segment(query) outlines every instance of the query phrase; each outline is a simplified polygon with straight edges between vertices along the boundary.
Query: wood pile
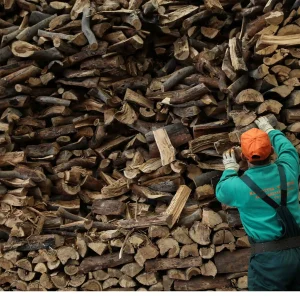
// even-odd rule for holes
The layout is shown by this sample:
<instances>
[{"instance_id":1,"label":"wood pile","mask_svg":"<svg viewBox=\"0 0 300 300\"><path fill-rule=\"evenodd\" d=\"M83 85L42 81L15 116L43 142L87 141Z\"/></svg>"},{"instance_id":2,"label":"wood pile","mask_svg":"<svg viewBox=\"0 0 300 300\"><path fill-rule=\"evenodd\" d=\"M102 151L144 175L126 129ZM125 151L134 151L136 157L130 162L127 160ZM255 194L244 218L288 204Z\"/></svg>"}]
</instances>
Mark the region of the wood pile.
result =
<instances>
[{"instance_id":1,"label":"wood pile","mask_svg":"<svg viewBox=\"0 0 300 300\"><path fill-rule=\"evenodd\" d=\"M235 208L222 206L215 198L215 188L223 169L221 154L228 148L239 145L240 134L253 127L256 117L267 115L273 125L282 130L299 151L300 113L300 49L300 1L262 0L207 0L201 1L175 0L80 0L64 1L32 0L0 0L0 183L0 290L82 290L87 291L110 290L247 290L247 273L249 253L249 242Z\"/></svg>"}]
</instances>

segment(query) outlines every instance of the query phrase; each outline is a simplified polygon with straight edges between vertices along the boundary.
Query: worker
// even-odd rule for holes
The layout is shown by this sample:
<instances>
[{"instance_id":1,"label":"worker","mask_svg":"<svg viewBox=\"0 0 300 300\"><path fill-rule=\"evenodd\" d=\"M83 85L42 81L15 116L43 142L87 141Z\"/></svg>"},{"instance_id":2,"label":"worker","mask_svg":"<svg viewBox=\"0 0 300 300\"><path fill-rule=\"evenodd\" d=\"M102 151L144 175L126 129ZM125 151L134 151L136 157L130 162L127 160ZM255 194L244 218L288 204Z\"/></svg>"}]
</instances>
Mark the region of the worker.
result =
<instances>
[{"instance_id":1,"label":"worker","mask_svg":"<svg viewBox=\"0 0 300 300\"><path fill-rule=\"evenodd\" d=\"M258 128L254 128L241 135L241 141L242 159L247 161L249 168L242 176L238 176L239 166L236 160L234 150L230 149L223 154L223 162L225 169L216 188L216 196L219 201L229 206L236 207L239 211L241 220L251 245L251 254L248 271L248 288L252 291L300 291L300 209L298 195L299 159L297 151L283 133L273 128L266 117L261 117L255 121ZM277 157L276 161L272 164L271 157L275 150Z\"/></svg>"}]
</instances>

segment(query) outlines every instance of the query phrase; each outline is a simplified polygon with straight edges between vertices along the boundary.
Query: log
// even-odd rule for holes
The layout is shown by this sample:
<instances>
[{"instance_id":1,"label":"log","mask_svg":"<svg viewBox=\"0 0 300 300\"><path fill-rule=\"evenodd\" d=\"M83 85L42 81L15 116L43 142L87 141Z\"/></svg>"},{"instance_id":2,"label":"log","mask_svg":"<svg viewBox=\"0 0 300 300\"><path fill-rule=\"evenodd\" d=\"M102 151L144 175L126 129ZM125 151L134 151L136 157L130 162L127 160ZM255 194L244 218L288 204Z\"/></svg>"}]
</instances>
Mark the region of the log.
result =
<instances>
[{"instance_id":1,"label":"log","mask_svg":"<svg viewBox=\"0 0 300 300\"><path fill-rule=\"evenodd\" d=\"M191 66L192 67L186 67L178 70L172 73L170 77L163 83L162 88L162 92L165 92L169 90L185 78L194 73L195 69Z\"/></svg>"},{"instance_id":2,"label":"log","mask_svg":"<svg viewBox=\"0 0 300 300\"><path fill-rule=\"evenodd\" d=\"M213 289L230 287L231 285L230 280L229 280L224 276L218 276L214 278L204 278L200 277L198 278L194 278L188 281L185 281L175 280L174 285L174 289L180 291L189 291L200 290L209 290Z\"/></svg>"},{"instance_id":3,"label":"log","mask_svg":"<svg viewBox=\"0 0 300 300\"><path fill-rule=\"evenodd\" d=\"M171 144L172 144L175 149L180 146L187 143L187 142L191 140L191 136L188 131L182 124L178 123L179 124L174 124L168 125L164 127L168 136L169 136ZM147 131L145 129L146 133L145 136L148 144L150 144L150 153L151 157L158 157L159 151L157 146L156 143L153 143L155 140L153 132Z\"/></svg>"},{"instance_id":4,"label":"log","mask_svg":"<svg viewBox=\"0 0 300 300\"><path fill-rule=\"evenodd\" d=\"M173 97L169 98L165 98L162 102L164 104L180 104L185 103L190 101L195 100L195 98L201 97L209 92L208 88L203 84L200 84L187 90L183 92L177 92Z\"/></svg>"},{"instance_id":5,"label":"log","mask_svg":"<svg viewBox=\"0 0 300 300\"><path fill-rule=\"evenodd\" d=\"M150 245L150 244L140 248L139 248L135 256L134 257L135 261L142 267L146 261L146 260L151 259L157 257L157 256L159 253L157 249L154 245Z\"/></svg>"},{"instance_id":6,"label":"log","mask_svg":"<svg viewBox=\"0 0 300 300\"><path fill-rule=\"evenodd\" d=\"M166 270L174 268L184 268L201 266L202 265L202 261L201 257L196 257L194 258L163 258L150 260L145 263L145 268L146 272L155 272L159 270Z\"/></svg>"},{"instance_id":7,"label":"log","mask_svg":"<svg viewBox=\"0 0 300 300\"><path fill-rule=\"evenodd\" d=\"M173 146L172 145L166 130L163 128L161 128L154 131L153 132L154 138L156 143L159 150L162 163L162 167L169 164L175 160L175 150Z\"/></svg>"},{"instance_id":8,"label":"log","mask_svg":"<svg viewBox=\"0 0 300 300\"><path fill-rule=\"evenodd\" d=\"M299 40L298 40L300 35L298 34L294 34L292 35L287 35L283 37L281 36L262 35L259 39L259 43L266 45L275 45L288 46L299 45Z\"/></svg>"},{"instance_id":9,"label":"log","mask_svg":"<svg viewBox=\"0 0 300 300\"><path fill-rule=\"evenodd\" d=\"M215 256L215 263L219 274L220 273L227 273L240 272L247 271L250 255L250 249L241 249L243 250L238 250L231 253L227 251L220 253Z\"/></svg>"},{"instance_id":10,"label":"log","mask_svg":"<svg viewBox=\"0 0 300 300\"><path fill-rule=\"evenodd\" d=\"M82 19L82 30L89 43L90 47L90 49L94 51L97 50L98 46L98 44L95 36L90 27L90 18L91 10L89 7L85 7L83 10Z\"/></svg>"},{"instance_id":11,"label":"log","mask_svg":"<svg viewBox=\"0 0 300 300\"><path fill-rule=\"evenodd\" d=\"M39 250L40 249L56 248L64 244L64 239L61 237L57 235L41 235L39 236L32 236L24 240L17 241L17 242L11 245L9 242L3 247L4 251L7 251L11 249L17 249L17 250L22 252Z\"/></svg>"},{"instance_id":12,"label":"log","mask_svg":"<svg viewBox=\"0 0 300 300\"><path fill-rule=\"evenodd\" d=\"M197 221L198 222L194 222L193 226L190 228L189 233L191 239L197 243L201 245L208 245L210 242L210 237L211 229L207 226Z\"/></svg>"},{"instance_id":13,"label":"log","mask_svg":"<svg viewBox=\"0 0 300 300\"><path fill-rule=\"evenodd\" d=\"M239 93L236 98L235 101L237 104L254 103L262 103L264 100L263 96L258 92L252 89L248 89Z\"/></svg>"},{"instance_id":14,"label":"log","mask_svg":"<svg viewBox=\"0 0 300 300\"><path fill-rule=\"evenodd\" d=\"M160 251L160 255L162 255L162 256L167 253L168 253L167 257L169 258L173 258L177 256L178 256L180 249L178 243L175 239L169 238L163 238L157 241L157 243L158 247Z\"/></svg>"},{"instance_id":15,"label":"log","mask_svg":"<svg viewBox=\"0 0 300 300\"><path fill-rule=\"evenodd\" d=\"M57 15L55 14L41 21L30 27L28 27L18 34L16 38L21 41L30 41L37 33L39 29L42 29L48 26L51 20L55 18Z\"/></svg>"},{"instance_id":16,"label":"log","mask_svg":"<svg viewBox=\"0 0 300 300\"><path fill-rule=\"evenodd\" d=\"M126 207L124 203L116 201L117 200L97 200L93 202L92 209L93 213L97 214L106 215L122 215Z\"/></svg>"},{"instance_id":17,"label":"log","mask_svg":"<svg viewBox=\"0 0 300 300\"><path fill-rule=\"evenodd\" d=\"M185 245L181 248L180 253L180 258L182 259L190 256L195 257L199 256L198 245L194 243L194 244Z\"/></svg>"},{"instance_id":18,"label":"log","mask_svg":"<svg viewBox=\"0 0 300 300\"><path fill-rule=\"evenodd\" d=\"M127 254L123 254L122 258L119 258L119 254L117 253L113 253L111 254L107 254L100 257L90 257L83 259L83 260L80 265L79 270L80 273L87 273L93 271L100 270L104 269L108 267L114 267L125 264L133 262L133 255Z\"/></svg>"},{"instance_id":19,"label":"log","mask_svg":"<svg viewBox=\"0 0 300 300\"><path fill-rule=\"evenodd\" d=\"M184 185L181 185L177 191L170 204L164 214L167 216L167 222L169 227L172 228L178 219L186 202L188 199L191 192L191 189Z\"/></svg>"}]
</instances>

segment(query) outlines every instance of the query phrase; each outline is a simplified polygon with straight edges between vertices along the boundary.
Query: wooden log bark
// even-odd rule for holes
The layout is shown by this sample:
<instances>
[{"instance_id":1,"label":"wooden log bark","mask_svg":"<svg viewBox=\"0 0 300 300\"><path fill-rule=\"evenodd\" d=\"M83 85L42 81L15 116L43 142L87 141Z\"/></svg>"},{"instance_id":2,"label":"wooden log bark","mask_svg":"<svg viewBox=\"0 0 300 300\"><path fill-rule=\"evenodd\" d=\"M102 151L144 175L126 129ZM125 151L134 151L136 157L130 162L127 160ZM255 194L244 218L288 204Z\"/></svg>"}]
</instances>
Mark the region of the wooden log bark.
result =
<instances>
[{"instance_id":1,"label":"wooden log bark","mask_svg":"<svg viewBox=\"0 0 300 300\"><path fill-rule=\"evenodd\" d=\"M226 288L231 286L230 280L229 280L224 276L218 276L214 278L205 278L201 277L197 278L194 278L188 281L175 280L174 285L174 289L180 291L185 291L204 290L208 290L220 288Z\"/></svg>"},{"instance_id":2,"label":"wooden log bark","mask_svg":"<svg viewBox=\"0 0 300 300\"><path fill-rule=\"evenodd\" d=\"M198 257L194 257L196 258L183 258L185 259L177 258L163 258L150 260L145 262L145 268L146 272L154 272L160 270L165 270L175 268L184 268L201 266L202 264L202 258Z\"/></svg>"},{"instance_id":3,"label":"wooden log bark","mask_svg":"<svg viewBox=\"0 0 300 300\"><path fill-rule=\"evenodd\" d=\"M104 255L100 257L89 257L84 259L80 265L79 270L79 272L86 273L93 271L100 270L110 267L114 267L125 264L133 262L133 255L125 254L123 254L122 258L119 258L119 254L117 253L112 253L114 254L110 254Z\"/></svg>"},{"instance_id":4,"label":"wooden log bark","mask_svg":"<svg viewBox=\"0 0 300 300\"><path fill-rule=\"evenodd\" d=\"M232 252L224 251L220 253L215 256L215 263L219 274L220 273L226 273L241 272L246 271L248 270L248 266L250 255L250 249L241 249L243 250L239 250Z\"/></svg>"}]
</instances>

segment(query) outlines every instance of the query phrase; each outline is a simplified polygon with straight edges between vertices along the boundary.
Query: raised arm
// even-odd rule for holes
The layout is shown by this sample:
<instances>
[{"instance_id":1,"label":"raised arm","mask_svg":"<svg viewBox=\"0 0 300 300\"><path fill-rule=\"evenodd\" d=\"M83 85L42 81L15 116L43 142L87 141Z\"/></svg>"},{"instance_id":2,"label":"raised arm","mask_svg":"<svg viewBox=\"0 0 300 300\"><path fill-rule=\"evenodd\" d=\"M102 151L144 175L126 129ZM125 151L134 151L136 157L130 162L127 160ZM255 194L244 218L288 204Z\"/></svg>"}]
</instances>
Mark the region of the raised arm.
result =
<instances>
[{"instance_id":1,"label":"raised arm","mask_svg":"<svg viewBox=\"0 0 300 300\"><path fill-rule=\"evenodd\" d=\"M267 118L265 117L260 117L259 119L255 121L255 122L259 129L260 129L266 132L269 136L273 147L278 157L278 161L282 162L283 164L287 164L293 169L299 169L299 157L297 152L295 148L290 141L286 138L284 134L278 130L275 130L270 124Z\"/></svg>"},{"instance_id":2,"label":"raised arm","mask_svg":"<svg viewBox=\"0 0 300 300\"><path fill-rule=\"evenodd\" d=\"M290 141L286 138L284 134L278 130L273 130L268 133L273 147L278 157L278 161L289 164L292 168L294 168L299 165L299 157L297 152L295 148Z\"/></svg>"}]
</instances>

